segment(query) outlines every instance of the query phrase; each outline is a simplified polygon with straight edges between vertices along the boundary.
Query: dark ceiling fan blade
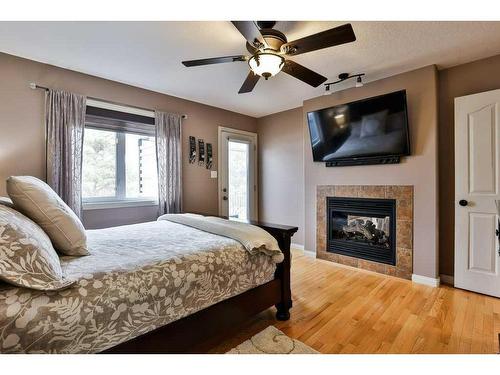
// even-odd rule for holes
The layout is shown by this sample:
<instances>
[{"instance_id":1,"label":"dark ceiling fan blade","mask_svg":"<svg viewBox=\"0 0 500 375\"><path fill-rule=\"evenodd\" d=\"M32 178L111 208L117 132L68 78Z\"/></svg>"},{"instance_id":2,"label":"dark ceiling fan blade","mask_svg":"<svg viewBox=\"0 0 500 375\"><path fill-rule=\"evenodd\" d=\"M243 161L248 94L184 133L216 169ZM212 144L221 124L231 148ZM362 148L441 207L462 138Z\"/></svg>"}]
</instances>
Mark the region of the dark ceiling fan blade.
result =
<instances>
[{"instance_id":1,"label":"dark ceiling fan blade","mask_svg":"<svg viewBox=\"0 0 500 375\"><path fill-rule=\"evenodd\" d=\"M284 44L281 48L286 54L291 56L309 52L342 44L352 42L356 40L356 38L353 30L351 24L346 24L341 26L321 32Z\"/></svg>"},{"instance_id":2,"label":"dark ceiling fan blade","mask_svg":"<svg viewBox=\"0 0 500 375\"><path fill-rule=\"evenodd\" d=\"M252 91L257 83L259 81L260 77L259 75L255 74L251 71L250 71L245 80L238 93L240 94L243 93L247 93Z\"/></svg>"},{"instance_id":3,"label":"dark ceiling fan blade","mask_svg":"<svg viewBox=\"0 0 500 375\"><path fill-rule=\"evenodd\" d=\"M246 42L246 48L249 53L253 55L257 52L258 52L258 48L256 48L248 42Z\"/></svg>"},{"instance_id":4,"label":"dark ceiling fan blade","mask_svg":"<svg viewBox=\"0 0 500 375\"><path fill-rule=\"evenodd\" d=\"M310 85L314 87L318 87L321 84L325 82L327 78L291 60L286 60L284 65L282 71Z\"/></svg>"},{"instance_id":5,"label":"dark ceiling fan blade","mask_svg":"<svg viewBox=\"0 0 500 375\"><path fill-rule=\"evenodd\" d=\"M250 44L250 45L255 46L256 44L267 45L258 27L254 21L231 21L232 23L245 38Z\"/></svg>"},{"instance_id":6,"label":"dark ceiling fan blade","mask_svg":"<svg viewBox=\"0 0 500 375\"><path fill-rule=\"evenodd\" d=\"M181 63L187 67L206 65L222 63L241 61L246 61L246 56L241 55L237 55L235 56L231 56L219 57L202 59L186 61L184 61Z\"/></svg>"}]
</instances>

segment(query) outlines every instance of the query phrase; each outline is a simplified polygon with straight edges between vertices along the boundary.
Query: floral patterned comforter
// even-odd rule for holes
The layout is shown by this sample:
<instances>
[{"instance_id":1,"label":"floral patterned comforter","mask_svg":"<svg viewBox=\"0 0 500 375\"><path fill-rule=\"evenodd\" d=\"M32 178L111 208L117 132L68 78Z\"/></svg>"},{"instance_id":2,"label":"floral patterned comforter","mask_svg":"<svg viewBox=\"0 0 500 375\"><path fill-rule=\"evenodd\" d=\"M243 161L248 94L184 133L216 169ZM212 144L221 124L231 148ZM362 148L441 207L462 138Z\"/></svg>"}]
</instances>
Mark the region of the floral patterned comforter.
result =
<instances>
[{"instance_id":1,"label":"floral patterned comforter","mask_svg":"<svg viewBox=\"0 0 500 375\"><path fill-rule=\"evenodd\" d=\"M262 254L251 255L235 240L201 231L187 226L166 221L153 222L98 230L87 231L90 255L81 257L61 257L62 268L67 278L74 279L78 282L68 289L56 292L45 292L13 287L7 284L0 284L0 352L45 353L92 353L99 352L152 330L269 281L274 277L275 265L270 256Z\"/></svg>"}]
</instances>

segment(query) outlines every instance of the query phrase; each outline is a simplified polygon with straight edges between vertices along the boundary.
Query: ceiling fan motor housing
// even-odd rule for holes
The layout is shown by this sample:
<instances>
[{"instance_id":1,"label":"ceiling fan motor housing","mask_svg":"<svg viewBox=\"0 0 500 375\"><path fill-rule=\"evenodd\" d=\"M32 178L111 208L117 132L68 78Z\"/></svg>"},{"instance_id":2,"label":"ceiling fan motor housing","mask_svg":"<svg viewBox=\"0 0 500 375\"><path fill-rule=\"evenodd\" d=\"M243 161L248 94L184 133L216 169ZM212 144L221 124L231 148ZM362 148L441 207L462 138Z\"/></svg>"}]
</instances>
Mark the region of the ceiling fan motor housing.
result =
<instances>
[{"instance_id":1,"label":"ceiling fan motor housing","mask_svg":"<svg viewBox=\"0 0 500 375\"><path fill-rule=\"evenodd\" d=\"M269 48L270 48L276 51L280 51L281 46L286 43L287 43L287 39L285 35L279 31L274 29L262 29L261 32L262 35Z\"/></svg>"},{"instance_id":2,"label":"ceiling fan motor housing","mask_svg":"<svg viewBox=\"0 0 500 375\"><path fill-rule=\"evenodd\" d=\"M276 21L257 21L257 26L261 29L270 29L274 27L276 23Z\"/></svg>"}]
</instances>

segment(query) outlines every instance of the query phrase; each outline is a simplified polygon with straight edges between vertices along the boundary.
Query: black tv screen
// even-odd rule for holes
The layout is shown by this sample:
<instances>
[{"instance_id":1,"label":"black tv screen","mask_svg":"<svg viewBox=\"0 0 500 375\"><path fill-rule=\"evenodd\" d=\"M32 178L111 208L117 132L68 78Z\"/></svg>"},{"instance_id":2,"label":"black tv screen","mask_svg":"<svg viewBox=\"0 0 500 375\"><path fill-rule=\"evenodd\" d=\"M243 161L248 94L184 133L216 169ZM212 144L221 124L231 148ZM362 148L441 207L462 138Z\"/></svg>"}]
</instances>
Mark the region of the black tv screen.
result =
<instances>
[{"instance_id":1,"label":"black tv screen","mask_svg":"<svg viewBox=\"0 0 500 375\"><path fill-rule=\"evenodd\" d=\"M314 161L325 162L382 156L400 156L409 155L410 151L406 99L406 90L399 91L307 113L313 156Z\"/></svg>"}]
</instances>

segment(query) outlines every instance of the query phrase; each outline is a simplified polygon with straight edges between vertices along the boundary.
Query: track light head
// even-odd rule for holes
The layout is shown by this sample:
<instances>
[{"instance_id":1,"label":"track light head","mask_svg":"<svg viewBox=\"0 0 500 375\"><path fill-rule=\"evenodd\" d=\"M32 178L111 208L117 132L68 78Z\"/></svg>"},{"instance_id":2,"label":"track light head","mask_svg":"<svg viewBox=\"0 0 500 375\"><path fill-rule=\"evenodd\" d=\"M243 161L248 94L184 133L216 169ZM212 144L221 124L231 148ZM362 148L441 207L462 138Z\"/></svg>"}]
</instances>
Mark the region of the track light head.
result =
<instances>
[{"instance_id":1,"label":"track light head","mask_svg":"<svg viewBox=\"0 0 500 375\"><path fill-rule=\"evenodd\" d=\"M356 82L355 87L360 88L358 87L363 87L362 77L360 76L358 76Z\"/></svg>"}]
</instances>

